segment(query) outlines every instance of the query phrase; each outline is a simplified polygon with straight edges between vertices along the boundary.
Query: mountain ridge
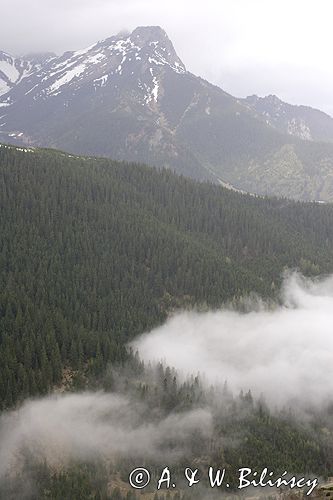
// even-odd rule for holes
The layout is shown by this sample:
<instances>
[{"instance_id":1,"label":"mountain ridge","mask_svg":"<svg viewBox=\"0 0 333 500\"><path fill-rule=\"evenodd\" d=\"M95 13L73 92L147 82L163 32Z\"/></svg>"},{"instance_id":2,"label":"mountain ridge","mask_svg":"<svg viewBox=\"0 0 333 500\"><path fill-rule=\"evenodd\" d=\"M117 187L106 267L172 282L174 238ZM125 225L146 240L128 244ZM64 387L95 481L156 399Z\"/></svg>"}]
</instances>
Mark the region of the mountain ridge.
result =
<instances>
[{"instance_id":1,"label":"mountain ridge","mask_svg":"<svg viewBox=\"0 0 333 500\"><path fill-rule=\"evenodd\" d=\"M299 105L293 105L285 102L275 95L270 95L261 98L256 95L249 96L242 100L242 102L263 116L267 123L283 133L296 136L304 140L328 142L333 142L333 118L328 114L311 106Z\"/></svg>"},{"instance_id":2,"label":"mountain ridge","mask_svg":"<svg viewBox=\"0 0 333 500\"><path fill-rule=\"evenodd\" d=\"M162 27L137 27L131 34L119 33L79 51L66 52L61 56L51 56L35 66L35 70L18 80L0 99L0 138L2 142L49 147L68 151L74 154L101 156L170 168L179 173L196 179L228 184L238 189L263 195L275 195L308 200L333 200L333 144L327 141L321 145L315 138L307 138L308 124L302 138L296 116L294 126L287 131L285 121L281 124L272 111L268 121L267 100L255 102L249 98L238 99L188 71L176 52L170 39ZM317 123L318 130L326 127ZM293 122L288 113L288 122Z\"/></svg>"}]
</instances>

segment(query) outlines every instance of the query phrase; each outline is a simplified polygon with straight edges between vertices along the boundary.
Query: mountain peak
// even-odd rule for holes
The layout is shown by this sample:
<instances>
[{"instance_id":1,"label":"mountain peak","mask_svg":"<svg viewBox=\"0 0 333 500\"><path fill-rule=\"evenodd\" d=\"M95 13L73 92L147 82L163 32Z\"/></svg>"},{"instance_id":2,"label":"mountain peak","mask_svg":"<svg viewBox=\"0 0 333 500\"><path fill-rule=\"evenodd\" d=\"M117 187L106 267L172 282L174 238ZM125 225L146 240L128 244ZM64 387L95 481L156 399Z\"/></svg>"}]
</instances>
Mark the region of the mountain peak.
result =
<instances>
[{"instance_id":1,"label":"mountain peak","mask_svg":"<svg viewBox=\"0 0 333 500\"><path fill-rule=\"evenodd\" d=\"M51 52L32 52L22 56L21 59L27 61L32 61L37 64L42 64L51 59L57 57L55 53Z\"/></svg>"},{"instance_id":2,"label":"mountain peak","mask_svg":"<svg viewBox=\"0 0 333 500\"><path fill-rule=\"evenodd\" d=\"M165 41L165 39L169 40L168 36L164 29L159 26L139 26L132 32L131 37L138 38L147 43L147 42L154 41Z\"/></svg>"},{"instance_id":3,"label":"mountain peak","mask_svg":"<svg viewBox=\"0 0 333 500\"><path fill-rule=\"evenodd\" d=\"M262 99L266 100L268 102L276 105L277 104L284 104L282 100L277 96L274 94L270 94Z\"/></svg>"},{"instance_id":4,"label":"mountain peak","mask_svg":"<svg viewBox=\"0 0 333 500\"><path fill-rule=\"evenodd\" d=\"M246 101L250 103L263 102L269 103L272 104L281 104L281 103L285 104L280 98L273 94L269 94L269 95L262 97L257 96L259 95L254 94L253 95L246 97L245 100Z\"/></svg>"},{"instance_id":5,"label":"mountain peak","mask_svg":"<svg viewBox=\"0 0 333 500\"><path fill-rule=\"evenodd\" d=\"M171 41L164 30L158 26L142 26L136 28L132 33L121 32L116 35L96 43L84 49L73 52L67 52L58 57L48 54L30 58L29 63L26 58L18 61L4 54L5 62L0 61L0 95L7 95L0 103L0 107L7 107L17 101L16 95L26 95L31 102L66 94L67 99L88 88L95 92L106 87L115 91L119 88L133 88L140 94L143 105L158 101L159 83L165 71L172 71L179 74L186 74L186 68L178 56ZM19 88L8 94L20 80L24 80Z\"/></svg>"},{"instance_id":6,"label":"mountain peak","mask_svg":"<svg viewBox=\"0 0 333 500\"><path fill-rule=\"evenodd\" d=\"M152 61L159 61L159 63L165 63L171 66L175 70L182 73L186 71L185 66L178 56L173 45L166 32L159 26L142 26L137 28L131 33L130 38L133 43L146 53L147 56L151 58Z\"/></svg>"}]
</instances>

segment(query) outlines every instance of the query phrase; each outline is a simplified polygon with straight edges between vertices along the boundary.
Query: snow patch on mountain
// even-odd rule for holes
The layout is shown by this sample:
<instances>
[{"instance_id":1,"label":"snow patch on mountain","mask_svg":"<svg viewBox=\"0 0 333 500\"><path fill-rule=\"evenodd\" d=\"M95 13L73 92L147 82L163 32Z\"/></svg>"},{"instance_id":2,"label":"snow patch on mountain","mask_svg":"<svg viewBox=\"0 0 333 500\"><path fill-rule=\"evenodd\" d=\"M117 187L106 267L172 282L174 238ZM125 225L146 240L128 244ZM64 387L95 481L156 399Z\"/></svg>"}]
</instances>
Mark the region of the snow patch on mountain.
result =
<instances>
[{"instance_id":1,"label":"snow patch on mountain","mask_svg":"<svg viewBox=\"0 0 333 500\"><path fill-rule=\"evenodd\" d=\"M152 95L155 101L156 102L157 102L159 89L159 84L156 77L155 78L154 76L153 81L154 86L152 90Z\"/></svg>"},{"instance_id":2,"label":"snow patch on mountain","mask_svg":"<svg viewBox=\"0 0 333 500\"><path fill-rule=\"evenodd\" d=\"M150 72L152 79L151 84L143 83L139 79L138 85L139 89L143 90L144 94L143 100L143 104L148 104L152 102L157 102L158 100L160 85L157 76L154 75L152 68L150 68Z\"/></svg>"},{"instance_id":3,"label":"snow patch on mountain","mask_svg":"<svg viewBox=\"0 0 333 500\"><path fill-rule=\"evenodd\" d=\"M5 94L12 88L5 82L7 81L1 80L0 81L0 96Z\"/></svg>"},{"instance_id":4,"label":"snow patch on mountain","mask_svg":"<svg viewBox=\"0 0 333 500\"><path fill-rule=\"evenodd\" d=\"M157 51L155 53L155 57L149 57L148 60L150 64L153 64L161 66L166 66L166 65L172 68L175 72L180 73L185 73L186 71L185 66L181 65L176 61L172 63L166 60L164 56Z\"/></svg>"},{"instance_id":5,"label":"snow patch on mountain","mask_svg":"<svg viewBox=\"0 0 333 500\"><path fill-rule=\"evenodd\" d=\"M94 80L94 86L97 87L104 87L107 83L109 75L107 74L106 74L101 77Z\"/></svg>"},{"instance_id":6,"label":"snow patch on mountain","mask_svg":"<svg viewBox=\"0 0 333 500\"><path fill-rule=\"evenodd\" d=\"M0 61L0 73L2 73L7 77L10 82L14 83L19 79L20 75L20 73L15 66L15 64L11 64L8 60L4 60ZM16 60L12 61L15 62L15 61Z\"/></svg>"},{"instance_id":7,"label":"snow patch on mountain","mask_svg":"<svg viewBox=\"0 0 333 500\"><path fill-rule=\"evenodd\" d=\"M86 64L81 64L71 70L67 71L66 71L64 75L53 83L46 91L49 95L57 95L58 93L57 91L63 86L67 84L73 80L73 79L78 77L84 72L86 68Z\"/></svg>"},{"instance_id":8,"label":"snow patch on mountain","mask_svg":"<svg viewBox=\"0 0 333 500\"><path fill-rule=\"evenodd\" d=\"M0 97L10 93L10 91L18 85L22 80L36 71L39 66L26 58L15 58L4 52L0 52ZM1 101L0 105L7 106L11 104L11 99L6 99Z\"/></svg>"},{"instance_id":9,"label":"snow patch on mountain","mask_svg":"<svg viewBox=\"0 0 333 500\"><path fill-rule=\"evenodd\" d=\"M73 57L75 57L83 55L92 50L97 44L95 43L84 49L79 50L73 53Z\"/></svg>"}]
</instances>

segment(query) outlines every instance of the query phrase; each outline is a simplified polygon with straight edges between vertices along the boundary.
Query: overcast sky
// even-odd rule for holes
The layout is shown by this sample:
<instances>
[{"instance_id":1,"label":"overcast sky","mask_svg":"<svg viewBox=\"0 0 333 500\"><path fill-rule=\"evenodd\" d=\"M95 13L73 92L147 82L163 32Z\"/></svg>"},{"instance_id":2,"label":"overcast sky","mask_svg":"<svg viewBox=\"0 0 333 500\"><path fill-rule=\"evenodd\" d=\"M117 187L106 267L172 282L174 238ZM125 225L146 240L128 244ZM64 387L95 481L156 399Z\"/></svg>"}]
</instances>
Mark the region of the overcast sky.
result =
<instances>
[{"instance_id":1,"label":"overcast sky","mask_svg":"<svg viewBox=\"0 0 333 500\"><path fill-rule=\"evenodd\" d=\"M189 70L220 86L225 90L236 96L276 94L284 100L297 104L307 104L321 109L333 115L333 0L133 0L29 0L0 0L0 49L15 54L37 51L54 51L58 53L82 48L125 29L131 30L140 25L161 25L172 40L179 55Z\"/></svg>"}]
</instances>

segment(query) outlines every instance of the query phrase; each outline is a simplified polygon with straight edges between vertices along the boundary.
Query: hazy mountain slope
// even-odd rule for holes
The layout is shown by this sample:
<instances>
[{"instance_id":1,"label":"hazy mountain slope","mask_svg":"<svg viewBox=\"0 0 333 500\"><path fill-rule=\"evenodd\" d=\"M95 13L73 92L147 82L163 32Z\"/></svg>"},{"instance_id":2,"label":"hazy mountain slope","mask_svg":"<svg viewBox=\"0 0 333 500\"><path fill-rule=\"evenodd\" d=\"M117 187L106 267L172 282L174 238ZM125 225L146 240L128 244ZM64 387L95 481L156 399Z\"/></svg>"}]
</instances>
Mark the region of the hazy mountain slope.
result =
<instances>
[{"instance_id":1,"label":"hazy mountain slope","mask_svg":"<svg viewBox=\"0 0 333 500\"><path fill-rule=\"evenodd\" d=\"M170 73L180 76L186 71L164 31L158 28L139 28L130 35L112 37L84 50L73 53L65 53L62 57L49 60L40 72L36 72L16 86L3 102L4 113L1 126L2 137L11 141L40 144L58 147L82 154L96 154L166 166L173 166L176 170L197 178L212 178L186 147L178 142L172 130L164 124L159 112L157 101L163 91L163 78Z\"/></svg>"},{"instance_id":2,"label":"hazy mountain slope","mask_svg":"<svg viewBox=\"0 0 333 500\"><path fill-rule=\"evenodd\" d=\"M333 142L333 118L321 111L307 106L302 106L292 105L284 102L274 95L272 95L262 98L254 95L248 97L242 101L265 119L266 123L274 127L281 132L298 137L304 140L329 142Z\"/></svg>"},{"instance_id":3,"label":"hazy mountain slope","mask_svg":"<svg viewBox=\"0 0 333 500\"><path fill-rule=\"evenodd\" d=\"M266 117L248 100L239 100L187 71L164 31L158 27L141 27L128 34L111 37L83 50L65 53L60 57L47 57L30 73L14 82L10 90L0 98L0 140L20 144L44 145L63 149L77 154L98 155L172 168L178 172L197 179L228 182L238 188L261 194L276 194L301 199L332 200L333 144L318 144L314 141L305 141L288 133L284 125L279 126L273 119L268 123ZM320 132L326 122L321 119L319 126L312 131L313 139L324 136ZM292 120L293 108L283 104L288 110L288 121Z\"/></svg>"}]
</instances>

